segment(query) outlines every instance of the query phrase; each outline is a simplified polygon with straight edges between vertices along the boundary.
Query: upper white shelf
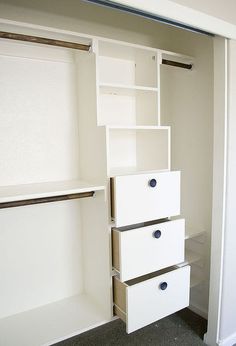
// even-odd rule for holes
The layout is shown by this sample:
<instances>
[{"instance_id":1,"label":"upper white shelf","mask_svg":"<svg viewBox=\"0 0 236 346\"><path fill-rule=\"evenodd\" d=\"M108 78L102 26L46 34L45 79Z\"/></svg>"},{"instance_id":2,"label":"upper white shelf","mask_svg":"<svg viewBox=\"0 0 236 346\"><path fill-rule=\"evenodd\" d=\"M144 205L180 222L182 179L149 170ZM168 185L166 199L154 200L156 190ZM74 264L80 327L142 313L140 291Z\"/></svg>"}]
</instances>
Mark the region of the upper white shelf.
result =
<instances>
[{"instance_id":1,"label":"upper white shelf","mask_svg":"<svg viewBox=\"0 0 236 346\"><path fill-rule=\"evenodd\" d=\"M108 92L109 91L113 89L122 89L129 90L146 91L158 92L158 88L154 87L150 87L137 85L130 85L115 83L99 83L99 87L102 88Z\"/></svg>"},{"instance_id":2,"label":"upper white shelf","mask_svg":"<svg viewBox=\"0 0 236 346\"><path fill-rule=\"evenodd\" d=\"M68 195L72 194L89 192L94 191L104 190L105 188L104 186L100 186L88 183L88 182L76 180L69 181L65 181L47 182L30 184L26 184L10 186L0 186L0 203L4 203L22 200L26 200L40 198L54 197L64 195Z\"/></svg>"}]
</instances>

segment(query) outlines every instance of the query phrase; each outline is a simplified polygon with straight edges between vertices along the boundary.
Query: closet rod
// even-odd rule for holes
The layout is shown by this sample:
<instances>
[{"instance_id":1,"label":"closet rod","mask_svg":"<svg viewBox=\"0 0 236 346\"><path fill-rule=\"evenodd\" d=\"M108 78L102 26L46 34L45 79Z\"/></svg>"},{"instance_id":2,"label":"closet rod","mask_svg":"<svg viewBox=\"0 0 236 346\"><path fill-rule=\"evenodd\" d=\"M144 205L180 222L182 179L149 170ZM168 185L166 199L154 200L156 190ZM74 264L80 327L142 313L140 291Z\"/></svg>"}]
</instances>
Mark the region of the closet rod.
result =
<instances>
[{"instance_id":1,"label":"closet rod","mask_svg":"<svg viewBox=\"0 0 236 346\"><path fill-rule=\"evenodd\" d=\"M38 198L23 200L6 202L0 203L0 209L15 207L17 207L31 205L43 203L55 202L69 200L84 198L93 196L95 192L93 191L88 191L90 192L85 192L70 194L63 195L57 196L53 196Z\"/></svg>"},{"instance_id":2,"label":"closet rod","mask_svg":"<svg viewBox=\"0 0 236 346\"><path fill-rule=\"evenodd\" d=\"M21 41L25 41L35 43L48 45L61 47L74 49L86 51L89 51L91 47L90 45L83 44L72 42L65 41L40 37L27 35L15 33L0 31L0 38L16 40Z\"/></svg>"},{"instance_id":3,"label":"closet rod","mask_svg":"<svg viewBox=\"0 0 236 346\"><path fill-rule=\"evenodd\" d=\"M187 64L183 63L170 60L164 59L162 59L162 64L172 66L178 67L186 69L191 70L193 66L192 64Z\"/></svg>"}]
</instances>

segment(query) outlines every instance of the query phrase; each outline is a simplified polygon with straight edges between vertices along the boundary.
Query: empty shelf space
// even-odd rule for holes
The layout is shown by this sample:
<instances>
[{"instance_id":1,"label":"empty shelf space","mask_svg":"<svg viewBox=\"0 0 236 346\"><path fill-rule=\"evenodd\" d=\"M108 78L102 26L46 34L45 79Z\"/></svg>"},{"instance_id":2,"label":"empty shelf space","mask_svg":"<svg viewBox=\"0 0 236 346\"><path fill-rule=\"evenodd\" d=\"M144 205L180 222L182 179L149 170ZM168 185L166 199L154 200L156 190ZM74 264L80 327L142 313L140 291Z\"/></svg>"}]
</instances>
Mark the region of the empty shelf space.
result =
<instances>
[{"instance_id":1,"label":"empty shelf space","mask_svg":"<svg viewBox=\"0 0 236 346\"><path fill-rule=\"evenodd\" d=\"M100 190L104 190L104 186L101 186L90 184L84 181L75 180L67 181L48 182L42 183L26 184L10 186L0 186L0 208L2 203L6 203L36 199L56 197L69 195L76 194L84 194Z\"/></svg>"},{"instance_id":2,"label":"empty shelf space","mask_svg":"<svg viewBox=\"0 0 236 346\"><path fill-rule=\"evenodd\" d=\"M167 127L123 127L107 127L107 134L108 156L108 175L112 176L120 174L138 173L148 171L164 171L170 169L170 129Z\"/></svg>"},{"instance_id":3,"label":"empty shelf space","mask_svg":"<svg viewBox=\"0 0 236 346\"><path fill-rule=\"evenodd\" d=\"M0 328L1 334L0 341L1 345L8 346L13 346L22 345L27 346L50 345L54 343L73 336L102 324L106 322L104 317L100 310L89 299L86 295L77 295L24 312L8 317L0 319Z\"/></svg>"},{"instance_id":4,"label":"empty shelf space","mask_svg":"<svg viewBox=\"0 0 236 346\"><path fill-rule=\"evenodd\" d=\"M142 48L121 44L115 44L111 42L99 40L98 45L98 65L99 83L110 83L130 85L139 85L145 87L157 88L157 50L153 50Z\"/></svg>"},{"instance_id":5,"label":"empty shelf space","mask_svg":"<svg viewBox=\"0 0 236 346\"><path fill-rule=\"evenodd\" d=\"M158 126L158 94L156 88L147 88L136 86L112 85L104 84L99 86L98 107L98 125L145 125Z\"/></svg>"}]
</instances>

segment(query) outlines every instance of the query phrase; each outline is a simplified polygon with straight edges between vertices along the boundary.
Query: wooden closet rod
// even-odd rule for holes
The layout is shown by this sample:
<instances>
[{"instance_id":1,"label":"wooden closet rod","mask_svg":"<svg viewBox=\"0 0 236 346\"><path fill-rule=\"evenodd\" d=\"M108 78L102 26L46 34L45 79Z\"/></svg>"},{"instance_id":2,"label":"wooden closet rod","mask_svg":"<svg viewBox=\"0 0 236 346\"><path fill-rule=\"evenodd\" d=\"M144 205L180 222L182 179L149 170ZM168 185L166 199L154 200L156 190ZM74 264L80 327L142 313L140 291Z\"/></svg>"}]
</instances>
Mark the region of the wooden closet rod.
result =
<instances>
[{"instance_id":1,"label":"wooden closet rod","mask_svg":"<svg viewBox=\"0 0 236 346\"><path fill-rule=\"evenodd\" d=\"M162 64L172 66L178 67L186 69L191 70L193 66L192 64L187 64L183 63L170 60L164 59L162 59Z\"/></svg>"},{"instance_id":2,"label":"wooden closet rod","mask_svg":"<svg viewBox=\"0 0 236 346\"><path fill-rule=\"evenodd\" d=\"M91 191L87 192L83 192L79 193L62 195L58 196L54 196L38 198L23 200L7 202L0 203L0 209L15 207L31 205L43 203L56 202L60 201L78 199L82 198L91 197L93 196L95 192L94 191Z\"/></svg>"},{"instance_id":3,"label":"wooden closet rod","mask_svg":"<svg viewBox=\"0 0 236 346\"><path fill-rule=\"evenodd\" d=\"M83 44L65 41L40 37L27 35L15 33L11 33L2 31L0 31L0 38L24 41L35 43L48 45L61 47L74 49L78 50L89 51L91 47L90 45Z\"/></svg>"}]
</instances>

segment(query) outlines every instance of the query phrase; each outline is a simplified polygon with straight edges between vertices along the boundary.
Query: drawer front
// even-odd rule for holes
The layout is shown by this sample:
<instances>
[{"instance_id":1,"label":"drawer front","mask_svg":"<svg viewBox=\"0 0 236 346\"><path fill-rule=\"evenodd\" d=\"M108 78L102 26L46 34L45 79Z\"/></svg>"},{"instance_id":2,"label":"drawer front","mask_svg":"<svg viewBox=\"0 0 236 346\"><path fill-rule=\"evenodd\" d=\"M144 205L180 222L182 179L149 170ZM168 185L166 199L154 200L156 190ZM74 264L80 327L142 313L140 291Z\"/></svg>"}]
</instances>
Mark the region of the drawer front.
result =
<instances>
[{"instance_id":1,"label":"drawer front","mask_svg":"<svg viewBox=\"0 0 236 346\"><path fill-rule=\"evenodd\" d=\"M179 219L181 220L170 221L132 230L125 231L113 230L113 234L116 233L116 236L113 235L113 244L114 256L118 253L118 258L113 262L118 263L117 271L118 269L120 273L120 279L122 282L137 277L165 268L184 261L185 223L184 219Z\"/></svg>"},{"instance_id":2,"label":"drawer front","mask_svg":"<svg viewBox=\"0 0 236 346\"><path fill-rule=\"evenodd\" d=\"M132 332L169 315L188 306L189 302L190 276L190 266L186 266L167 273L135 285L127 287L126 305L126 313L127 333ZM164 283L168 286L165 288ZM163 291L161 287L165 289Z\"/></svg>"},{"instance_id":3,"label":"drawer front","mask_svg":"<svg viewBox=\"0 0 236 346\"><path fill-rule=\"evenodd\" d=\"M179 170L174 172L165 172L150 174L144 174L124 176L120 176L112 178L112 208L115 220L115 223L117 227L163 218L180 214L180 174Z\"/></svg>"}]
</instances>

